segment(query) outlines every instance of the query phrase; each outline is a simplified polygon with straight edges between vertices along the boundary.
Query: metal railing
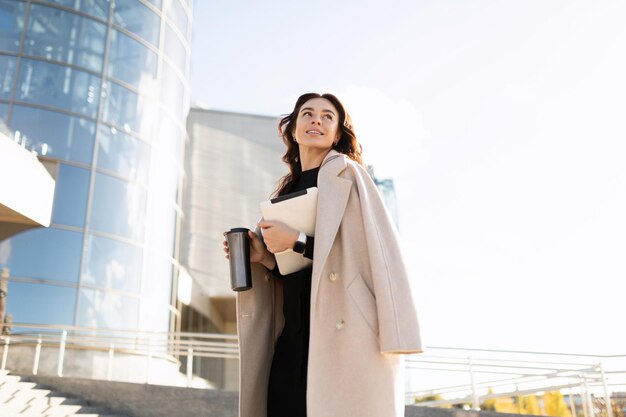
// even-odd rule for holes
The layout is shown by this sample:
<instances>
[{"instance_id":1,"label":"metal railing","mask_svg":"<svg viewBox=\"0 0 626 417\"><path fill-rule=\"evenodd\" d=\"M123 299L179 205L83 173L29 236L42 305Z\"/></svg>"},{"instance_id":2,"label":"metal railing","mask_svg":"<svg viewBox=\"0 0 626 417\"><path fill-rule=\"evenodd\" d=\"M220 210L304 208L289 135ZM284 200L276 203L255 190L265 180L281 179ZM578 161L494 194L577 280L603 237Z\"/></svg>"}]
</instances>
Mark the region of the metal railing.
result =
<instances>
[{"instance_id":1,"label":"metal railing","mask_svg":"<svg viewBox=\"0 0 626 417\"><path fill-rule=\"evenodd\" d=\"M576 417L575 398L581 404L584 417L595 417L593 397L604 399L604 404L611 404L611 391L626 391L626 355L589 355L565 353L517 351L439 347L427 347L424 354L408 356L405 362L408 377L406 402L422 406L451 406L464 404L478 410L485 400L556 391L567 393L572 416ZM217 333L145 332L66 326L12 324L13 334L0 336L2 351L1 369L5 370L12 346L34 346L32 374L38 373L42 349L58 348L56 374L62 378L65 364L65 352L69 349L106 352L108 356L106 379L111 380L116 354L138 355L147 359L146 375L150 375L150 363L153 358L165 359L180 365L184 359L187 385L191 385L194 373L194 358L238 359L237 336ZM611 407L605 407L604 416L613 417ZM410 387L423 381L418 389ZM424 398L433 398L428 401L415 402Z\"/></svg>"},{"instance_id":2,"label":"metal railing","mask_svg":"<svg viewBox=\"0 0 626 417\"><path fill-rule=\"evenodd\" d=\"M439 347L426 348L426 354L408 356L406 364L407 371L423 379L427 375L457 374L457 379L466 381L448 386L445 381L453 378L442 378L438 385L433 383L427 388L407 392L407 403L426 398L430 400L417 402L418 406L449 406L468 405L473 409L480 410L480 404L486 400L500 398L519 398L524 395L545 393L551 391L558 391L567 394L571 415L576 417L576 409L575 398L579 399L585 417L595 417L593 397L603 399L604 407L603 414L607 417L612 417L611 391L626 390L626 355L595 355L564 353L517 351Z\"/></svg>"},{"instance_id":3,"label":"metal railing","mask_svg":"<svg viewBox=\"0 0 626 417\"><path fill-rule=\"evenodd\" d=\"M116 329L112 330L73 326L14 324L12 326L12 334L0 336L2 347L2 357L0 369L5 370L11 346L32 346L35 350L32 367L32 374L37 375L39 368L42 349L51 348L58 349L57 376L62 377L65 364L65 354L68 349L108 352L107 380L111 380L113 366L116 354L136 355L147 358L146 375L150 375L151 360L157 358L176 363L182 358L186 359L186 373L188 385L192 383L194 358L211 358L238 359L237 335L211 333L163 332L147 332Z\"/></svg>"}]
</instances>

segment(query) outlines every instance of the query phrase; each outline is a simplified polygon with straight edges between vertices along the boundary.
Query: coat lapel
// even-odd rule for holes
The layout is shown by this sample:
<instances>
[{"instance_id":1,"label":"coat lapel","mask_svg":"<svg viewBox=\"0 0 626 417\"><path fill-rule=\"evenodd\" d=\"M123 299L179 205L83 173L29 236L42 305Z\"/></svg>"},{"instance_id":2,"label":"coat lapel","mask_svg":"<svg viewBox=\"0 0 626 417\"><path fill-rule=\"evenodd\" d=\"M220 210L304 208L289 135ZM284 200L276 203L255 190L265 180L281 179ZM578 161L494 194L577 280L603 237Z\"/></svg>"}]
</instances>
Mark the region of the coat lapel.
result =
<instances>
[{"instance_id":1,"label":"coat lapel","mask_svg":"<svg viewBox=\"0 0 626 417\"><path fill-rule=\"evenodd\" d=\"M328 257L344 213L347 204L352 182L337 176L346 168L346 156L335 151L331 150L325 158L318 175L318 198L316 219L314 253L314 258L312 276L312 299L315 299L320 281L319 277Z\"/></svg>"}]
</instances>

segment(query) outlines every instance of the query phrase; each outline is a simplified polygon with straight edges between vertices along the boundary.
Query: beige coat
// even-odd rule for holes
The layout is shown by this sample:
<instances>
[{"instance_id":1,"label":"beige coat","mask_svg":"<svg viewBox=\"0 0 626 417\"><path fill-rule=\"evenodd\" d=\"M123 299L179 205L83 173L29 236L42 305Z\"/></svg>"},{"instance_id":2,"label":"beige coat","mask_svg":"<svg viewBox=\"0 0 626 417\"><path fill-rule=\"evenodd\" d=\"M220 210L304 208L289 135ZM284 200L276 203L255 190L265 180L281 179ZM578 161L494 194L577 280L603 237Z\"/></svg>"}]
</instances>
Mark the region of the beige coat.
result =
<instances>
[{"instance_id":1,"label":"beige coat","mask_svg":"<svg viewBox=\"0 0 626 417\"><path fill-rule=\"evenodd\" d=\"M416 353L422 351L417 315L409 286L409 278L402 259L395 229L375 185L365 170L345 156L331 150L321 167L318 176L318 202L312 278L307 393L307 417L398 417L404 415L404 382L402 357L397 353ZM237 294L237 310L240 354L240 392L239 417L266 417L268 382L274 344L283 327L281 281L277 280L260 264L253 264L253 289Z\"/></svg>"}]
</instances>

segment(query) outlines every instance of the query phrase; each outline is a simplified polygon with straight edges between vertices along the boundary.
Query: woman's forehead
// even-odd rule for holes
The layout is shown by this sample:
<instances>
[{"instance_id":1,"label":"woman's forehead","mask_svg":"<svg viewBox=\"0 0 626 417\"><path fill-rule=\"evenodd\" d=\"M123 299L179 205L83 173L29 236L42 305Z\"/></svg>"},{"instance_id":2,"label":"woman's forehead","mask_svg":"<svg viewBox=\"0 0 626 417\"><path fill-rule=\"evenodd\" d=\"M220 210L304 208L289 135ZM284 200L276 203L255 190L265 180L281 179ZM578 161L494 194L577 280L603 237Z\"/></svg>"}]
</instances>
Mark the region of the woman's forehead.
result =
<instances>
[{"instance_id":1,"label":"woman's forehead","mask_svg":"<svg viewBox=\"0 0 626 417\"><path fill-rule=\"evenodd\" d=\"M312 109L320 111L325 111L323 110L331 111L336 114L337 110L335 106L328 99L324 98L313 98L306 101L302 106L300 110L301 111L305 109Z\"/></svg>"}]
</instances>

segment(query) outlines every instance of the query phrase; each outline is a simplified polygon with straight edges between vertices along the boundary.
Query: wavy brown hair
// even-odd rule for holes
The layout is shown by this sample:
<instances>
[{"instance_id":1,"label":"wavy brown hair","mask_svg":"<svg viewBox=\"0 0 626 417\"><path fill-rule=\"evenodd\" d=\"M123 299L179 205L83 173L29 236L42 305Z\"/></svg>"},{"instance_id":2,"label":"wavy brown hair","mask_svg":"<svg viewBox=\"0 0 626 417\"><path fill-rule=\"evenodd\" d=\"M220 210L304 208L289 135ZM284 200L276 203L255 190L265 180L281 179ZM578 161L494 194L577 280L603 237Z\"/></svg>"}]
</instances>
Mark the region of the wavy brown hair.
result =
<instances>
[{"instance_id":1,"label":"wavy brown hair","mask_svg":"<svg viewBox=\"0 0 626 417\"><path fill-rule=\"evenodd\" d=\"M337 97L331 94L306 93L300 96L296 102L293 111L289 114L283 116L280 121L278 127L279 134L287 148L282 160L289 166L289 173L280 179L274 195L282 195L290 192L295 182L300 178L301 172L301 167L299 155L299 145L294 140L292 133L295 130L298 114L303 104L312 99L317 98L323 98L328 100L334 105L338 112L338 121L340 137L336 145L333 145L332 149L344 154L359 164L363 165L361 156L362 148L358 142L354 132L351 119L344 107Z\"/></svg>"}]
</instances>

